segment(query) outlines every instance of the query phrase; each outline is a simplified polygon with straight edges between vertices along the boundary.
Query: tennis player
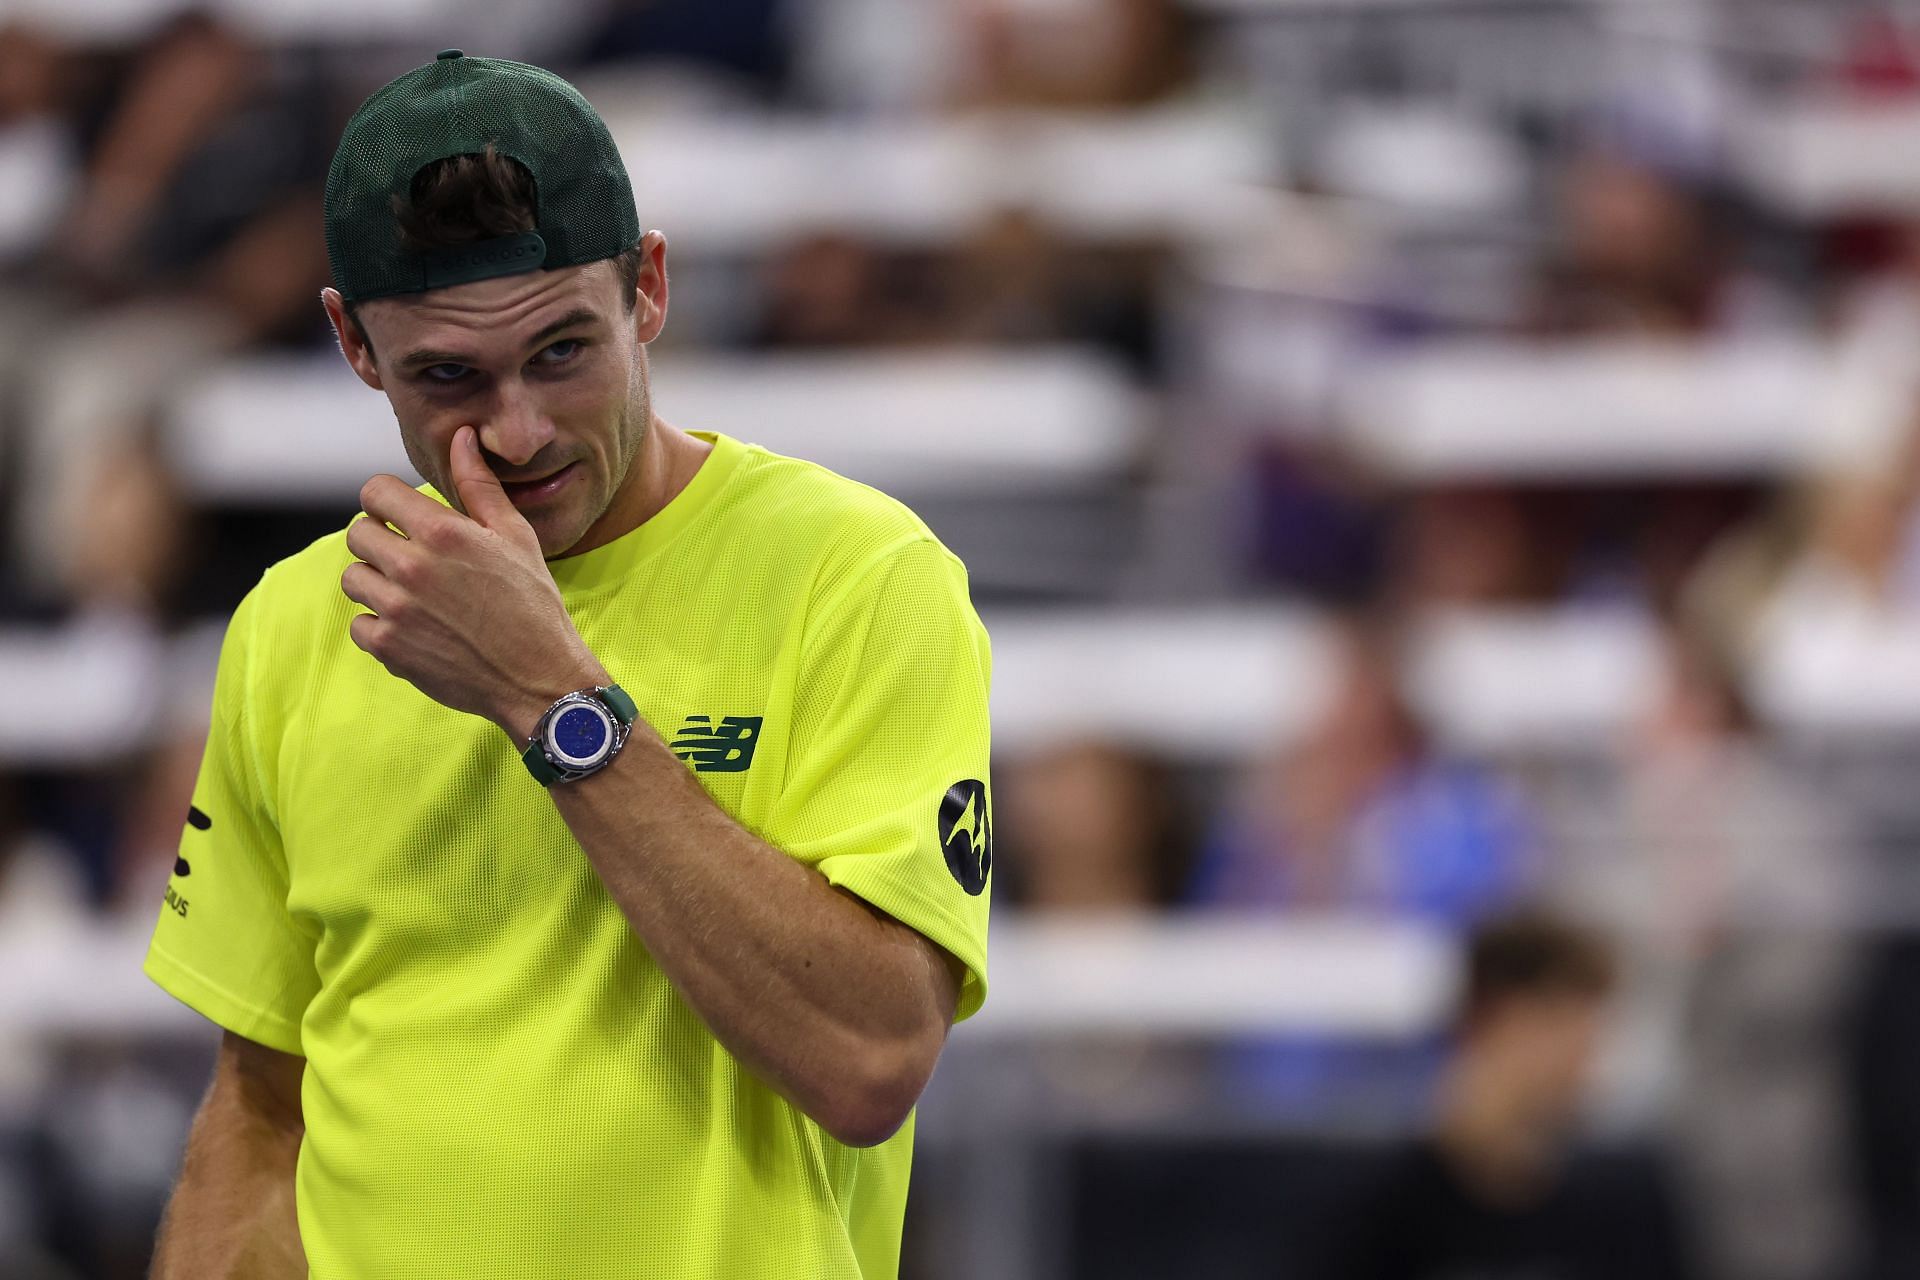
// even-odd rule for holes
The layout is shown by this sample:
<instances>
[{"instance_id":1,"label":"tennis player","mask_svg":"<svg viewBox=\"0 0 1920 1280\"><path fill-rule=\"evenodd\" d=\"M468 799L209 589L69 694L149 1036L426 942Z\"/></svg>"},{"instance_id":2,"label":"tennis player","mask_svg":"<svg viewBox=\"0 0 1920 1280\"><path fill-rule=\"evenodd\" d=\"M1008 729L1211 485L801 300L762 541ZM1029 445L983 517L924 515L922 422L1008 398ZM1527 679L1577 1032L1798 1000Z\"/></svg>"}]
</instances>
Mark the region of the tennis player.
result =
<instances>
[{"instance_id":1,"label":"tennis player","mask_svg":"<svg viewBox=\"0 0 1920 1280\"><path fill-rule=\"evenodd\" d=\"M325 230L334 281L322 300L353 372L389 399L421 486L379 474L360 493L365 516L269 568L234 613L220 657L210 738L145 972L227 1033L158 1241L161 1280L677 1279L812 1280L896 1275L915 1106L953 1022L982 1003L991 837L987 786L989 649L959 561L900 503L830 472L715 432L679 430L652 413L647 349L667 318L665 239L640 230L629 181L603 122L568 84L542 69L447 51L374 93L347 124L326 185Z\"/></svg>"}]
</instances>

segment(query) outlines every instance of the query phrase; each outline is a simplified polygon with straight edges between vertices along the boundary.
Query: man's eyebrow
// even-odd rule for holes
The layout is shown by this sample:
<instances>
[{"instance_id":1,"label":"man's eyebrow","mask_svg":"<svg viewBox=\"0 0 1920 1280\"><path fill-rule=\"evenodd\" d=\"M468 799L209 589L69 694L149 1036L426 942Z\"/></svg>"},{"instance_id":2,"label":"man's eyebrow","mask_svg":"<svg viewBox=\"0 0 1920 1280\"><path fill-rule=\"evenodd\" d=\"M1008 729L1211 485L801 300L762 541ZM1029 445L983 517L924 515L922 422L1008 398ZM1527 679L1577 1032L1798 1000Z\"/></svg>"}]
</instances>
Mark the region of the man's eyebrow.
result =
<instances>
[{"instance_id":1,"label":"man's eyebrow","mask_svg":"<svg viewBox=\"0 0 1920 1280\"><path fill-rule=\"evenodd\" d=\"M409 370L440 364L455 364L464 365L470 363L470 358L459 353L439 351L428 349L417 349L396 362L399 368Z\"/></svg>"},{"instance_id":2,"label":"man's eyebrow","mask_svg":"<svg viewBox=\"0 0 1920 1280\"><path fill-rule=\"evenodd\" d=\"M576 307L543 328L530 339L527 345L531 348L539 348L560 332L578 326L598 321L599 314L588 307ZM408 371L440 364L469 365L473 363L472 357L462 353L433 349L416 349L397 361L398 368Z\"/></svg>"},{"instance_id":3,"label":"man's eyebrow","mask_svg":"<svg viewBox=\"0 0 1920 1280\"><path fill-rule=\"evenodd\" d=\"M588 307L576 307L539 331L528 343L529 348L538 348L543 346L552 338L561 332L574 327L593 323L599 320L599 313Z\"/></svg>"}]
</instances>

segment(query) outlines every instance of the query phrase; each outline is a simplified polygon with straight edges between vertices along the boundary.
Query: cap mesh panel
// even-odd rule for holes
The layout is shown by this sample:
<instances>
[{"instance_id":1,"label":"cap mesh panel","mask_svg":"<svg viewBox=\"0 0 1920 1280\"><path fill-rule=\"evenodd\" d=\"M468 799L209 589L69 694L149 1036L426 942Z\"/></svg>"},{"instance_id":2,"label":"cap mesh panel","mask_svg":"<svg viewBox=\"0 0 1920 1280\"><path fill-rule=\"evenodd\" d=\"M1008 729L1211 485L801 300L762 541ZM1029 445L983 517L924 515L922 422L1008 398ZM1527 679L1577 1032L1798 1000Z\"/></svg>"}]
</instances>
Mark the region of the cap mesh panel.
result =
<instances>
[{"instance_id":1,"label":"cap mesh panel","mask_svg":"<svg viewBox=\"0 0 1920 1280\"><path fill-rule=\"evenodd\" d=\"M371 95L347 123L330 169L325 192L325 237L334 283L350 302L426 288L422 257L402 245L391 198L408 192L414 175L428 164L450 156L483 152L489 143L532 173L537 194L537 230L549 246L544 265L549 270L613 257L637 244L640 234L629 178L604 122L571 84L544 69L509 60L463 57L433 61L394 80Z\"/></svg>"}]
</instances>

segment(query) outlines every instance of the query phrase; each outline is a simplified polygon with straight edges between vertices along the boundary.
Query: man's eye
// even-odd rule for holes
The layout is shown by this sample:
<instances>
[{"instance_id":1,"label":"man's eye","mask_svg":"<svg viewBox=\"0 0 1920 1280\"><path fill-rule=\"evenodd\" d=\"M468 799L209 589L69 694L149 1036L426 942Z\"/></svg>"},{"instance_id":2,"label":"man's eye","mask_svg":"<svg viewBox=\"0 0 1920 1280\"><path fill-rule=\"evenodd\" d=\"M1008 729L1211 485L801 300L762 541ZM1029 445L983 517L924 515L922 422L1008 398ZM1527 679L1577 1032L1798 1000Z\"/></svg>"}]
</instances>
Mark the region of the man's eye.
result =
<instances>
[{"instance_id":1,"label":"man's eye","mask_svg":"<svg viewBox=\"0 0 1920 1280\"><path fill-rule=\"evenodd\" d=\"M583 341L570 339L557 341L546 348L535 358L548 365L565 363L574 357L584 346Z\"/></svg>"},{"instance_id":2,"label":"man's eye","mask_svg":"<svg viewBox=\"0 0 1920 1280\"><path fill-rule=\"evenodd\" d=\"M423 369L423 374L428 380L441 383L450 383L460 381L469 371L467 367L454 364L437 364Z\"/></svg>"}]
</instances>

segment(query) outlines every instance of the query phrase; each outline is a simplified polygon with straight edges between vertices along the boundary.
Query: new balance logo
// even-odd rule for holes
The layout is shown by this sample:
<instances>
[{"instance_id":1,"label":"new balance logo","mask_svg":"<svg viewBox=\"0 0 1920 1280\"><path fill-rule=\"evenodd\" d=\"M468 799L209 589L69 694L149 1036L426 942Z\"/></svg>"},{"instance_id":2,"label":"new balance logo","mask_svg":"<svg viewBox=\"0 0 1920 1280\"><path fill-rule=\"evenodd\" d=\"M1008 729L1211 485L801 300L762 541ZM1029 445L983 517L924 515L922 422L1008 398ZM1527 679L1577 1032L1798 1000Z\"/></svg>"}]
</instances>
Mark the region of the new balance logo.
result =
<instances>
[{"instance_id":1,"label":"new balance logo","mask_svg":"<svg viewBox=\"0 0 1920 1280\"><path fill-rule=\"evenodd\" d=\"M743 772L750 767L764 717L725 716L716 725L710 716L694 715L689 717L670 745L671 751L699 772Z\"/></svg>"}]
</instances>

